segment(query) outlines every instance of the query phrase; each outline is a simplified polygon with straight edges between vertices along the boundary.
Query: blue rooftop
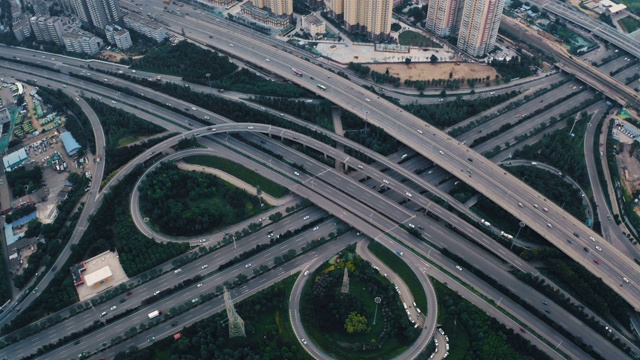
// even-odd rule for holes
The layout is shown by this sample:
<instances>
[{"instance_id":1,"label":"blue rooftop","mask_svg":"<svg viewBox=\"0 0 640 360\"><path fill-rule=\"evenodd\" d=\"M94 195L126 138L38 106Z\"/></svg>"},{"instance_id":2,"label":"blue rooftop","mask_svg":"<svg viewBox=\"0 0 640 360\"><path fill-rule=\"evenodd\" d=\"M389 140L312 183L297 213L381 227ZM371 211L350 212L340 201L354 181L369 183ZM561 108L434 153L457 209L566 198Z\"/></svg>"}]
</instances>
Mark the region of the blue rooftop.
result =
<instances>
[{"instance_id":1,"label":"blue rooftop","mask_svg":"<svg viewBox=\"0 0 640 360\"><path fill-rule=\"evenodd\" d=\"M70 132L66 131L68 132L65 132L60 135L60 139L62 140L63 144L68 155L71 156L75 155L81 148L81 147Z\"/></svg>"},{"instance_id":2,"label":"blue rooftop","mask_svg":"<svg viewBox=\"0 0 640 360\"><path fill-rule=\"evenodd\" d=\"M11 224L11 225L13 228L18 227L22 225L26 224L30 221L36 218L37 218L37 213L36 211L32 212L32 213L18 219L14 220Z\"/></svg>"}]
</instances>

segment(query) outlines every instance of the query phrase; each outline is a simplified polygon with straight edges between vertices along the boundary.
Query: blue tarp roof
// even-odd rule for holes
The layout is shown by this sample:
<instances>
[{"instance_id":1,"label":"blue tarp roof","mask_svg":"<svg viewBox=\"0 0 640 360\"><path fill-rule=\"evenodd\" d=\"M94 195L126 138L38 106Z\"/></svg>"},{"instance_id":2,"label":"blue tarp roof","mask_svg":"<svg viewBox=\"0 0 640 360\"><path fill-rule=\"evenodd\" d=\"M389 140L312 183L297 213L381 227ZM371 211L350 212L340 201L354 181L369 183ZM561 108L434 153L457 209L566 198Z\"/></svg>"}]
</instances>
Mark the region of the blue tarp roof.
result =
<instances>
[{"instance_id":1,"label":"blue tarp roof","mask_svg":"<svg viewBox=\"0 0 640 360\"><path fill-rule=\"evenodd\" d=\"M62 140L63 144L68 155L74 155L81 147L70 132L65 132L60 135L60 139Z\"/></svg>"},{"instance_id":2,"label":"blue tarp roof","mask_svg":"<svg viewBox=\"0 0 640 360\"><path fill-rule=\"evenodd\" d=\"M36 218L37 218L37 213L36 211L32 212L32 213L18 219L14 220L11 224L11 226L15 228L16 227L26 224L30 221Z\"/></svg>"},{"instance_id":3,"label":"blue tarp roof","mask_svg":"<svg viewBox=\"0 0 640 360\"><path fill-rule=\"evenodd\" d=\"M18 240L23 237L24 233L24 232L18 235L14 235L13 230L11 224L5 224L4 227L5 238L6 240L7 246L9 246L16 242Z\"/></svg>"}]
</instances>

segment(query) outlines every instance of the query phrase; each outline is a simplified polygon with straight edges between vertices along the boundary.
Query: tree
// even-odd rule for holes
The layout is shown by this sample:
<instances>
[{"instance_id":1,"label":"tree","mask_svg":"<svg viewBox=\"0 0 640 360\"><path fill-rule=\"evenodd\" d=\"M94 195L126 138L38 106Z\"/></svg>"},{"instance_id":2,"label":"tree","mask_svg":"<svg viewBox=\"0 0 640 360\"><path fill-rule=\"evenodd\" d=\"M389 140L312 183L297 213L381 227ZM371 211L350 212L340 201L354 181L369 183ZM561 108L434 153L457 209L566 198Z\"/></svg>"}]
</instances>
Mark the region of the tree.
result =
<instances>
[{"instance_id":1,"label":"tree","mask_svg":"<svg viewBox=\"0 0 640 360\"><path fill-rule=\"evenodd\" d=\"M519 0L512 0L511 5L510 3L510 8L515 9L516 9L520 8L523 4L523 2Z\"/></svg>"},{"instance_id":2,"label":"tree","mask_svg":"<svg viewBox=\"0 0 640 360\"><path fill-rule=\"evenodd\" d=\"M430 58L430 62L433 63L435 63L439 61L438 57L436 56L434 55L436 54L432 54Z\"/></svg>"},{"instance_id":3,"label":"tree","mask_svg":"<svg viewBox=\"0 0 640 360\"><path fill-rule=\"evenodd\" d=\"M406 65L410 65L412 60L411 59L410 57L406 57L405 59L405 63Z\"/></svg>"},{"instance_id":4,"label":"tree","mask_svg":"<svg viewBox=\"0 0 640 360\"><path fill-rule=\"evenodd\" d=\"M351 333L356 333L369 332L371 328L367 326L367 322L366 318L362 315L358 314L357 312L353 311L346 318L344 326L348 333L353 334Z\"/></svg>"}]
</instances>

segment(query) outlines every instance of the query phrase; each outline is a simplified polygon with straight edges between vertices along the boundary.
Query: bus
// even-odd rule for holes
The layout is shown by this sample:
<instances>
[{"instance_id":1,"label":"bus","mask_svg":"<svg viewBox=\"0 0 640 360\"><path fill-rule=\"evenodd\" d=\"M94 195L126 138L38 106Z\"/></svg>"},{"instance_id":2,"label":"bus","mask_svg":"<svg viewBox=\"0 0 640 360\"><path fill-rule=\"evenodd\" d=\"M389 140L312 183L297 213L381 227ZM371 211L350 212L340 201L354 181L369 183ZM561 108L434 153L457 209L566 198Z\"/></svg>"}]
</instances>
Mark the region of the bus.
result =
<instances>
[{"instance_id":1,"label":"bus","mask_svg":"<svg viewBox=\"0 0 640 360\"><path fill-rule=\"evenodd\" d=\"M297 75L301 77L303 76L303 73L295 68L292 68L293 72Z\"/></svg>"},{"instance_id":2,"label":"bus","mask_svg":"<svg viewBox=\"0 0 640 360\"><path fill-rule=\"evenodd\" d=\"M153 319L153 318L157 317L162 314L162 312L158 310L154 311L148 314L149 319Z\"/></svg>"},{"instance_id":3,"label":"bus","mask_svg":"<svg viewBox=\"0 0 640 360\"><path fill-rule=\"evenodd\" d=\"M327 88L324 86L320 84L316 84L318 85L316 86L324 91L326 91Z\"/></svg>"}]
</instances>

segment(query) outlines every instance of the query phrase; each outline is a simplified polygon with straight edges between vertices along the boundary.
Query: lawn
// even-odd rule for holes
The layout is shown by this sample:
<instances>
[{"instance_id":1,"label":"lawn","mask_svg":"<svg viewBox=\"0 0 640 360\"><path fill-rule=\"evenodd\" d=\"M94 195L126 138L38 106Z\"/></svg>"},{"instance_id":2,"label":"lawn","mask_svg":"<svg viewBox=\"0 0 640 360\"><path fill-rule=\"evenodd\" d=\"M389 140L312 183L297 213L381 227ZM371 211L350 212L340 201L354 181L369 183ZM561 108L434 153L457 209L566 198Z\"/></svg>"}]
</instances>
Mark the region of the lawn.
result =
<instances>
[{"instance_id":1,"label":"lawn","mask_svg":"<svg viewBox=\"0 0 640 360\"><path fill-rule=\"evenodd\" d=\"M407 45L419 47L442 48L442 46L423 35L413 31L408 30L403 32L399 35L399 41L400 45Z\"/></svg>"},{"instance_id":2,"label":"lawn","mask_svg":"<svg viewBox=\"0 0 640 360\"><path fill-rule=\"evenodd\" d=\"M386 247L375 241L373 241L369 244L368 248L374 255L397 273L411 290L417 306L425 313L427 313L428 305L425 292L417 276L405 262L397 255L386 248Z\"/></svg>"},{"instance_id":3,"label":"lawn","mask_svg":"<svg viewBox=\"0 0 640 360\"><path fill-rule=\"evenodd\" d=\"M637 0L622 0L618 2L620 2L627 6L629 10L635 13L636 14L640 14L640 2Z\"/></svg>"},{"instance_id":4,"label":"lawn","mask_svg":"<svg viewBox=\"0 0 640 360\"><path fill-rule=\"evenodd\" d=\"M631 33L640 28L640 21L631 16L628 16L618 20L618 24L623 28L625 29L627 33Z\"/></svg>"},{"instance_id":5,"label":"lawn","mask_svg":"<svg viewBox=\"0 0 640 360\"><path fill-rule=\"evenodd\" d=\"M283 197L289 193L288 189L250 170L243 166L229 160L212 156L199 155L185 158L184 160L188 163L210 167L218 169L231 175L255 187L259 187L264 192L276 198Z\"/></svg>"}]
</instances>

